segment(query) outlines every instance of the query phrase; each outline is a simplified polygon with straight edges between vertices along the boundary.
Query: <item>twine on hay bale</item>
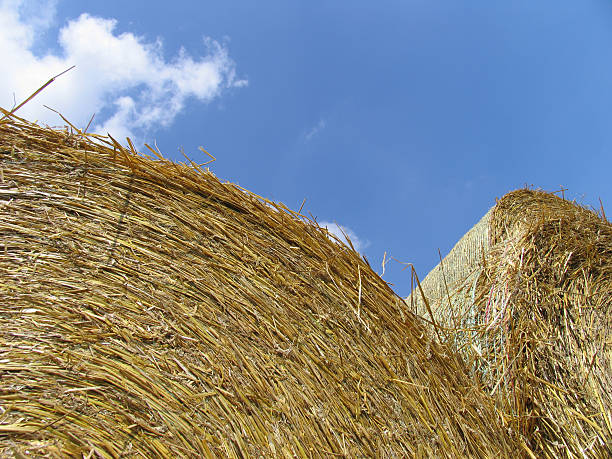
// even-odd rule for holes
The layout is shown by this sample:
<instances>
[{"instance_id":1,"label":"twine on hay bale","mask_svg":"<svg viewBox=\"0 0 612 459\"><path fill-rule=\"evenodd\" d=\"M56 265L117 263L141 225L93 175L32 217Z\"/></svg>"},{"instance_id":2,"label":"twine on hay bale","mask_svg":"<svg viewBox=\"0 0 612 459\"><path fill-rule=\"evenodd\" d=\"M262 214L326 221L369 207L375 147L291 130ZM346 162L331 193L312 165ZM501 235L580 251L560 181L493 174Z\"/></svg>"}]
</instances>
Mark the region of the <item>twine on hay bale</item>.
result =
<instances>
[{"instance_id":1,"label":"twine on hay bale","mask_svg":"<svg viewBox=\"0 0 612 459\"><path fill-rule=\"evenodd\" d=\"M469 375L462 359L445 345L437 344L401 301L354 250L329 239L326 231L292 211L220 180L196 164L173 164L154 151L157 160L124 148L112 139L91 135L76 130L58 131L31 124L5 112L0 131L0 455L56 457L432 457L508 457L525 447L509 433L493 404Z\"/></svg>"},{"instance_id":2,"label":"twine on hay bale","mask_svg":"<svg viewBox=\"0 0 612 459\"><path fill-rule=\"evenodd\" d=\"M444 332L442 336L461 353L466 361L482 379L499 407L540 457L605 457L612 454L612 332L612 226L603 216L546 192L521 189L504 196L483 220L487 228L477 233L489 235L483 242L480 257L468 258L463 267L461 257L445 258L432 277L423 281L424 291L433 312L433 319ZM423 313L424 298L414 292L407 301ZM457 280L446 291L442 274Z\"/></svg>"}]
</instances>

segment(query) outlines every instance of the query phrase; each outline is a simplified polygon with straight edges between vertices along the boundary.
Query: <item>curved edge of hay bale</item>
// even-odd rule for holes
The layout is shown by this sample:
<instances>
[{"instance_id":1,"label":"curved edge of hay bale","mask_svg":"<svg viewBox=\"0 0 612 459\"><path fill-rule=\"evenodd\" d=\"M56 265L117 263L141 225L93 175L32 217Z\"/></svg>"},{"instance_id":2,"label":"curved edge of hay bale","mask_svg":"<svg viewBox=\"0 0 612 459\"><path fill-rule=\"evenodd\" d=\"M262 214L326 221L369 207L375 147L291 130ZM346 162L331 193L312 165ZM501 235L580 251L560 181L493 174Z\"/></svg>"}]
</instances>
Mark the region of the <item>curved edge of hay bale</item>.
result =
<instances>
[{"instance_id":1,"label":"curved edge of hay bale","mask_svg":"<svg viewBox=\"0 0 612 459\"><path fill-rule=\"evenodd\" d=\"M491 221L495 207L492 207L455 245L439 264L434 267L420 283L422 289L429 306L427 307L425 299L417 288L413 289L413 293L405 300L411 311L419 316L433 322L443 330L447 328L454 329L473 323L474 319L471 313L476 282L482 272L490 246L490 231ZM430 309L433 314L431 318Z\"/></svg>"}]
</instances>

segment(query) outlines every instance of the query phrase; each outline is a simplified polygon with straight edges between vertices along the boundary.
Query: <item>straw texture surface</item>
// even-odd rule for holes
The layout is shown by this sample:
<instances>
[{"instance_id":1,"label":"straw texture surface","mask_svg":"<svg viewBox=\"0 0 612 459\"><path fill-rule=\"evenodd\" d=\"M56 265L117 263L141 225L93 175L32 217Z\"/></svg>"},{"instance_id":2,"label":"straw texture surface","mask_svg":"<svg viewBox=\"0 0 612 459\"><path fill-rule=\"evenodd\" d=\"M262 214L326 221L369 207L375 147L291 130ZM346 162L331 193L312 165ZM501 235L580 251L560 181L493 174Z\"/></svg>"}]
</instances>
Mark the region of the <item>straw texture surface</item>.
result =
<instances>
[{"instance_id":1,"label":"straw texture surface","mask_svg":"<svg viewBox=\"0 0 612 459\"><path fill-rule=\"evenodd\" d=\"M489 242L485 242L482 260L475 265L466 257L467 271L460 258L444 259L444 272L453 279L453 272L474 274L453 285L454 290L443 293L441 275L422 282L429 288L424 292L441 336L458 350L487 387L497 404L524 439L542 457L610 457L612 441L612 339L610 310L612 306L612 226L606 219L592 211L548 193L523 189L505 195L488 215ZM423 296L414 292L408 303L424 304Z\"/></svg>"},{"instance_id":2,"label":"straw texture surface","mask_svg":"<svg viewBox=\"0 0 612 459\"><path fill-rule=\"evenodd\" d=\"M506 429L504 419L467 370L463 360L446 345L436 343L407 307L351 248L331 240L325 231L298 214L219 179L194 163L178 164L129 151L110 139L89 135L75 129L51 131L8 115L0 123L0 457L234 457L507 457L528 452Z\"/></svg>"}]
</instances>

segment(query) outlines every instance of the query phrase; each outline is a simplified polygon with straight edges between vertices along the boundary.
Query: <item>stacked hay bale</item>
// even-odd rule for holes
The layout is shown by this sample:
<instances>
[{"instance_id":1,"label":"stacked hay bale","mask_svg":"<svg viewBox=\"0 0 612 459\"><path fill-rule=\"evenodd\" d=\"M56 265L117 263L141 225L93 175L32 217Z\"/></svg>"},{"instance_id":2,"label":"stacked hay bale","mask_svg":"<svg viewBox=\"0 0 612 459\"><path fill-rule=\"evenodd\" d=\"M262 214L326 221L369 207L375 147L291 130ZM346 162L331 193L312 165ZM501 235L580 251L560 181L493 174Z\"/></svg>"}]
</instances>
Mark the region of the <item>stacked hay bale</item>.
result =
<instances>
[{"instance_id":1,"label":"stacked hay bale","mask_svg":"<svg viewBox=\"0 0 612 459\"><path fill-rule=\"evenodd\" d=\"M612 334L611 330L612 286L612 226L606 219L587 209L548 193L523 189L505 195L469 234L465 236L441 263L421 284L421 291L414 291L407 301L409 305L431 323L449 343L458 349L495 398L498 406L541 457L605 457L612 454Z\"/></svg>"},{"instance_id":2,"label":"stacked hay bale","mask_svg":"<svg viewBox=\"0 0 612 459\"><path fill-rule=\"evenodd\" d=\"M0 124L0 455L11 457L37 456L56 457L409 457L508 456L517 450L529 451L509 434L489 397L482 393L459 356L432 340L406 306L353 250L330 240L325 231L291 211L215 178L198 166L154 160L120 146L109 138L45 129L8 115Z\"/></svg>"}]
</instances>

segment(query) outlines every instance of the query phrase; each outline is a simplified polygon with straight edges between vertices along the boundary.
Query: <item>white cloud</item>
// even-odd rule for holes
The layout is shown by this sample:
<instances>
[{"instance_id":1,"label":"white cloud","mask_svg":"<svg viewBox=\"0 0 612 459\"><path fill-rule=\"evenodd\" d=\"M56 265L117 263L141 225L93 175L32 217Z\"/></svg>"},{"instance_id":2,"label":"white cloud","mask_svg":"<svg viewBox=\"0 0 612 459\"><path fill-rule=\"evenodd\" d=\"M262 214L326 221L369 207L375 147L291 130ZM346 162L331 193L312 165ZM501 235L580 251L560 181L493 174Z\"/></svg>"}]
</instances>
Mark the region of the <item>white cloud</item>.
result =
<instances>
[{"instance_id":1,"label":"white cloud","mask_svg":"<svg viewBox=\"0 0 612 459\"><path fill-rule=\"evenodd\" d=\"M370 242L365 241L358 237L354 231L347 227L336 223L324 221L318 223L320 227L325 228L332 234L337 237L340 241L345 242L348 246L347 235L350 240L353 246L357 252L360 252L368 246Z\"/></svg>"},{"instance_id":2,"label":"white cloud","mask_svg":"<svg viewBox=\"0 0 612 459\"><path fill-rule=\"evenodd\" d=\"M326 126L326 121L322 118L321 118L318 123L304 134L304 138L307 143L309 141L321 132Z\"/></svg>"},{"instance_id":3,"label":"white cloud","mask_svg":"<svg viewBox=\"0 0 612 459\"><path fill-rule=\"evenodd\" d=\"M56 115L42 106L47 105L61 112L66 118L80 127L84 127L93 113L97 113L93 129L103 134L109 133L119 140L137 135L142 136L153 128L169 126L184 107L187 99L192 98L207 103L220 96L226 88L247 86L247 81L237 79L234 62L229 56L225 46L209 38L204 38L202 45L206 55L194 58L183 49L169 62L163 58L161 38L151 42L131 33L116 33L117 21L84 14L70 21L59 30L56 42L62 52L38 55L34 52L35 38L50 30L56 1L37 1L39 15L33 15L32 0L0 0L0 45L3 67L0 73L0 106L8 110L14 105L13 92L18 103L24 100L51 77L76 64L76 68L62 76L16 113L23 117L53 125L62 123Z\"/></svg>"}]
</instances>

